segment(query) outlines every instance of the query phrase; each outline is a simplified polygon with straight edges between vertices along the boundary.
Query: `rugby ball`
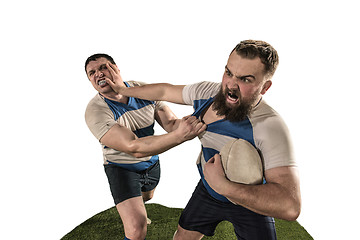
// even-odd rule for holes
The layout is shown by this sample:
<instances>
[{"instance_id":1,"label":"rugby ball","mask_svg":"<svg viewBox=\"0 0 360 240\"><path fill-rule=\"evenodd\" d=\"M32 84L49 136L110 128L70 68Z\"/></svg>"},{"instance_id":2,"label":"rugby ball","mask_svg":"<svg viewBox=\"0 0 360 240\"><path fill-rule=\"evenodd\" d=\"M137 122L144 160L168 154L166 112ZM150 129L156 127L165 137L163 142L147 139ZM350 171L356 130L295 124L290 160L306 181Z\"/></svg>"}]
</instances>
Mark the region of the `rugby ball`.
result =
<instances>
[{"instance_id":1,"label":"rugby ball","mask_svg":"<svg viewBox=\"0 0 360 240\"><path fill-rule=\"evenodd\" d=\"M252 144L245 140L241 139L235 139L230 141L221 149L220 154L222 162L223 167L227 178L231 181L239 183L248 184L252 185L261 184L263 180L263 164L260 156L256 148Z\"/></svg>"}]
</instances>

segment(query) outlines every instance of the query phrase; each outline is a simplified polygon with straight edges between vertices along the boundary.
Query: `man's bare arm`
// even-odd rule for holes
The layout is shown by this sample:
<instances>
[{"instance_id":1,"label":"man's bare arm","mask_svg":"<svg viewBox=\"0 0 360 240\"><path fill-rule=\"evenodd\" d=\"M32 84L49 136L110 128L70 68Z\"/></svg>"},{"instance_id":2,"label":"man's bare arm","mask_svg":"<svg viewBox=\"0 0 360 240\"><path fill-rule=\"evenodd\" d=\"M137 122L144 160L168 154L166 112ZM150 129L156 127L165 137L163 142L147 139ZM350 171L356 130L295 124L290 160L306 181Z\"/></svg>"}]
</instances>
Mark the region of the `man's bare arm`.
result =
<instances>
[{"instance_id":1,"label":"man's bare arm","mask_svg":"<svg viewBox=\"0 0 360 240\"><path fill-rule=\"evenodd\" d=\"M296 220L300 213L301 209L301 202L299 176L298 171L296 167L281 167L275 168L265 171L266 184L256 185L248 185L231 182L226 178L221 162L220 156L217 154L205 164L204 174L206 179L209 184L215 191L231 200L232 201L257 213L264 215L291 221Z\"/></svg>"},{"instance_id":2,"label":"man's bare arm","mask_svg":"<svg viewBox=\"0 0 360 240\"><path fill-rule=\"evenodd\" d=\"M107 66L112 76L113 80L106 79L107 83L111 86L114 91L120 94L125 96L132 97L154 101L159 100L171 102L173 103L184 104L182 96L182 91L185 85L173 85L166 83L150 84L128 88L123 86L122 81L123 81L120 75L118 68L114 65L110 63L107 63Z\"/></svg>"},{"instance_id":3,"label":"man's bare arm","mask_svg":"<svg viewBox=\"0 0 360 240\"><path fill-rule=\"evenodd\" d=\"M138 138L136 136L132 131L125 127L121 126L117 124L112 127L99 141L106 146L129 154L137 158L155 155L163 152L188 140L192 139L204 131L206 127L206 125L202 123L196 118L192 116L188 116L181 119L179 126L175 131L166 134L155 136L150 136Z\"/></svg>"},{"instance_id":4,"label":"man's bare arm","mask_svg":"<svg viewBox=\"0 0 360 240\"><path fill-rule=\"evenodd\" d=\"M176 116L169 107L165 105L160 109L156 111L155 116L156 121L157 121L165 131L170 132L171 132L177 129L181 121L181 119L178 119Z\"/></svg>"}]
</instances>

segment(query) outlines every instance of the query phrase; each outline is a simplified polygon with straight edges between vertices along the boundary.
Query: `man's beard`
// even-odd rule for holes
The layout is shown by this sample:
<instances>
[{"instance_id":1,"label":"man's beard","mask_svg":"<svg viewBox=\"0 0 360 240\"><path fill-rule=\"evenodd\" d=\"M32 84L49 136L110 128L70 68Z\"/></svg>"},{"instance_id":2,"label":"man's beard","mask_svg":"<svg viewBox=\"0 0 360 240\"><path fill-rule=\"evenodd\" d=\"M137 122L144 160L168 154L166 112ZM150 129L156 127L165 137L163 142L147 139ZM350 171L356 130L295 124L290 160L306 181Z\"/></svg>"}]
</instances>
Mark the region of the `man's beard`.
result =
<instances>
[{"instance_id":1,"label":"man's beard","mask_svg":"<svg viewBox=\"0 0 360 240\"><path fill-rule=\"evenodd\" d=\"M238 106L234 107L228 107L226 101L226 97L223 90L221 88L220 90L214 98L212 109L215 111L218 116L225 116L225 119L230 121L233 122L238 122L244 120L250 113L253 107L253 103L255 102L256 98L256 94L248 101L244 101L238 93L238 95L240 103ZM225 90L226 94L230 91L227 87Z\"/></svg>"}]
</instances>

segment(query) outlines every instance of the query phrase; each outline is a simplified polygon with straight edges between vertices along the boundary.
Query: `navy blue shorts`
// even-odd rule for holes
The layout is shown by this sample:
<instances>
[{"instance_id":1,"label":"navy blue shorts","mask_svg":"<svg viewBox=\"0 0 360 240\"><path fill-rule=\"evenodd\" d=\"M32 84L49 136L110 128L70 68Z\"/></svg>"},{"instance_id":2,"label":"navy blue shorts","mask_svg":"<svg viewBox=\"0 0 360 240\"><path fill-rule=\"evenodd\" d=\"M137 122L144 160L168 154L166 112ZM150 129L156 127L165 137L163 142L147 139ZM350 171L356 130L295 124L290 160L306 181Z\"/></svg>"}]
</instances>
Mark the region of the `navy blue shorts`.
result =
<instances>
[{"instance_id":1,"label":"navy blue shorts","mask_svg":"<svg viewBox=\"0 0 360 240\"><path fill-rule=\"evenodd\" d=\"M179 225L186 230L195 231L199 232L207 236L213 236L216 226L222 221L230 221L233 225L237 239L262 240L272 239L277 239L276 235L275 222L273 218L261 215L247 209L241 206L222 202L212 197L205 188L201 179L187 205L183 211L179 221Z\"/></svg>"},{"instance_id":2,"label":"navy blue shorts","mask_svg":"<svg viewBox=\"0 0 360 240\"><path fill-rule=\"evenodd\" d=\"M152 190L158 185L160 178L160 164L158 160L154 165L143 171L138 172L134 172L120 167L114 164L110 164L104 165L104 167L108 180L110 188L114 201L115 205L121 202L131 198L141 196L143 192L147 192Z\"/></svg>"}]
</instances>

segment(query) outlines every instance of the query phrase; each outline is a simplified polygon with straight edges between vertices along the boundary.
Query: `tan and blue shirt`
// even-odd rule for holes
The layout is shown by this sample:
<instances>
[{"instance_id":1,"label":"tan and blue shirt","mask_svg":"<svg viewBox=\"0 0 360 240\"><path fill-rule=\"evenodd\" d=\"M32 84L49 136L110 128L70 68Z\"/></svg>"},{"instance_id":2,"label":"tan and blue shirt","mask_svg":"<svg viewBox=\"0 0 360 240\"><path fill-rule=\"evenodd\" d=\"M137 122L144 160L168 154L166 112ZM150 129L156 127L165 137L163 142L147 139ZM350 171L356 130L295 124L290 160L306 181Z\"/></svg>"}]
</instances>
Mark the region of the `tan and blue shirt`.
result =
<instances>
[{"instance_id":1,"label":"tan and blue shirt","mask_svg":"<svg viewBox=\"0 0 360 240\"><path fill-rule=\"evenodd\" d=\"M86 109L85 115L85 119L88 126L93 135L99 140L106 134L108 130L116 124L126 127L132 131L138 138L154 135L155 113L165 105L160 101L151 101L130 97L127 104L122 103L110 100L98 93L89 103ZM103 155L104 164L115 164L132 171L142 171L153 165L159 159L158 155L139 158L134 157L126 153L113 149L101 144ZM143 85L143 83L134 81L127 81L129 82L124 82L127 87L130 87Z\"/></svg>"},{"instance_id":2,"label":"tan and blue shirt","mask_svg":"<svg viewBox=\"0 0 360 240\"><path fill-rule=\"evenodd\" d=\"M221 201L228 202L226 198L213 190L206 181L203 174L203 168L205 163L217 153L219 153L223 146L229 141L236 139L243 139L251 143L258 151L262 159L265 171L272 168L287 166L292 166L296 165L293 150L292 143L288 129L284 122L278 113L273 109L262 99L245 120L237 122L231 122L224 119L208 124L205 132L199 136L202 148L197 163L198 169L203 182L209 193L215 198ZM213 102L215 96L219 91L221 87L221 83L206 82L202 82L185 86L182 93L185 104L192 105L195 111L193 115L200 117L202 112Z\"/></svg>"}]
</instances>

